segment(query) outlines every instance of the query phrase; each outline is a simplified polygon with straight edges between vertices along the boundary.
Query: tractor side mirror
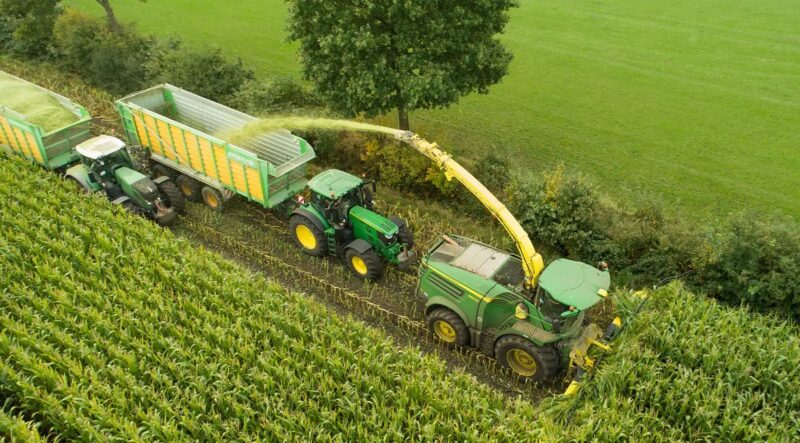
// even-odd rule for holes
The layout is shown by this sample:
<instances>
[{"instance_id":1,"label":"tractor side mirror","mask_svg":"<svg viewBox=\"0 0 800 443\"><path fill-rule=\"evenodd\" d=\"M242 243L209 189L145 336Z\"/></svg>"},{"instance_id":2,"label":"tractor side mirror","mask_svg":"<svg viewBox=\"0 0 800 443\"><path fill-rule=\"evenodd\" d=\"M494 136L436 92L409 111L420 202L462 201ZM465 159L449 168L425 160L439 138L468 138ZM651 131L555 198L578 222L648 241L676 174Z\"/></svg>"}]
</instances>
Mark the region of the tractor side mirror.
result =
<instances>
[{"instance_id":1,"label":"tractor side mirror","mask_svg":"<svg viewBox=\"0 0 800 443\"><path fill-rule=\"evenodd\" d=\"M570 310L562 312L560 315L561 318L570 318L575 316L579 314L580 310L579 312L576 308L575 310Z\"/></svg>"}]
</instances>

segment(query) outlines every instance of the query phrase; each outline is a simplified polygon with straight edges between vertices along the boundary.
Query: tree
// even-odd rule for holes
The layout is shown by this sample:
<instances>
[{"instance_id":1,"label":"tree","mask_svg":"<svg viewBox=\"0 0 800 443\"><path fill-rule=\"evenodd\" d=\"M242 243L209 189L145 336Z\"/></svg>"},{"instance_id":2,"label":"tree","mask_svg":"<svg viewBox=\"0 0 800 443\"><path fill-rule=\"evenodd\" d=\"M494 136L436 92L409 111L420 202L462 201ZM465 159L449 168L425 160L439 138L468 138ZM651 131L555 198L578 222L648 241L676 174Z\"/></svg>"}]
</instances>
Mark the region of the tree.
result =
<instances>
[{"instance_id":1,"label":"tree","mask_svg":"<svg viewBox=\"0 0 800 443\"><path fill-rule=\"evenodd\" d=\"M117 19L112 6L109 0L96 0L101 6L104 10L106 14L106 18L107 22L109 28L113 33L118 34L122 32L122 27ZM140 2L144 2L147 0L140 0Z\"/></svg>"},{"instance_id":2,"label":"tree","mask_svg":"<svg viewBox=\"0 0 800 443\"><path fill-rule=\"evenodd\" d=\"M18 54L34 57L41 57L48 54L55 21L60 14L59 0L0 0L0 39L1 43L10 50Z\"/></svg>"},{"instance_id":3,"label":"tree","mask_svg":"<svg viewBox=\"0 0 800 443\"><path fill-rule=\"evenodd\" d=\"M289 40L299 41L304 78L314 82L318 91L334 110L350 115L363 113L370 117L397 109L401 129L409 129L408 112L412 110L445 107L457 102L459 98L473 92L485 93L506 74L512 55L496 38L508 21L507 11L516 5L516 0L432 0L422 1L400 0L287 0L289 4Z\"/></svg>"}]
</instances>

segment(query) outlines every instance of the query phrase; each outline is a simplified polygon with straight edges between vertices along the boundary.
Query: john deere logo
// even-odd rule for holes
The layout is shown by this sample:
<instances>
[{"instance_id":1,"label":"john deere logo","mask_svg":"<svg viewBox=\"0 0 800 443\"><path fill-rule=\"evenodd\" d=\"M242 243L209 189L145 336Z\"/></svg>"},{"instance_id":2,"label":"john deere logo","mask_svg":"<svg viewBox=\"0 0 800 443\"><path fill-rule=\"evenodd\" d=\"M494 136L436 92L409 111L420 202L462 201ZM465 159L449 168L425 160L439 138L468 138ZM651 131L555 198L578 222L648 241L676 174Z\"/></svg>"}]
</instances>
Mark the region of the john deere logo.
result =
<instances>
[{"instance_id":1,"label":"john deere logo","mask_svg":"<svg viewBox=\"0 0 800 443\"><path fill-rule=\"evenodd\" d=\"M239 154L232 152L228 152L227 156L229 160L239 162L243 164L248 167L255 168L256 164L255 160L245 157Z\"/></svg>"}]
</instances>

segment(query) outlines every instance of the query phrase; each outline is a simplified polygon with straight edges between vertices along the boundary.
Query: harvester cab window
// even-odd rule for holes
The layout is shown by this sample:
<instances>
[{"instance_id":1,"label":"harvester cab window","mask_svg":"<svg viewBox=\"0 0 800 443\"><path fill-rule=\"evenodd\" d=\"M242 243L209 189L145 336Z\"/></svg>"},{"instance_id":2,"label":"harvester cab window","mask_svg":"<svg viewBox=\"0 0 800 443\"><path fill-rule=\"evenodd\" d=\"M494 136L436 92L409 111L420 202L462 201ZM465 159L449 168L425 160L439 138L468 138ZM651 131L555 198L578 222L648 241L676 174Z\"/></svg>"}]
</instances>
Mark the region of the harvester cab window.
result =
<instances>
[{"instance_id":1,"label":"harvester cab window","mask_svg":"<svg viewBox=\"0 0 800 443\"><path fill-rule=\"evenodd\" d=\"M568 307L556 301L544 290L540 286L537 291L534 303L538 308L542 314L552 321L553 320L559 318L562 312L566 311Z\"/></svg>"},{"instance_id":2,"label":"harvester cab window","mask_svg":"<svg viewBox=\"0 0 800 443\"><path fill-rule=\"evenodd\" d=\"M511 255L502 266L498 270L493 277L494 280L503 285L510 288L520 288L524 280L524 274L521 260Z\"/></svg>"}]
</instances>

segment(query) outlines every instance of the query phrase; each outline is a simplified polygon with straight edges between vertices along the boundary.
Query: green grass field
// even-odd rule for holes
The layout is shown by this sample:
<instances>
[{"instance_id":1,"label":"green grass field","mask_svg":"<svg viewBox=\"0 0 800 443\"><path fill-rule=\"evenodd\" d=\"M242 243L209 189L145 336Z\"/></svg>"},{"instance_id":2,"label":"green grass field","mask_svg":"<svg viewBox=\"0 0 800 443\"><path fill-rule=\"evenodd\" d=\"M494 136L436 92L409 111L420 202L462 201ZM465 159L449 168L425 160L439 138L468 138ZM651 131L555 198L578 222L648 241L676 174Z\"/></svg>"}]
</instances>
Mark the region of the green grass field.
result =
<instances>
[{"instance_id":1,"label":"green grass field","mask_svg":"<svg viewBox=\"0 0 800 443\"><path fill-rule=\"evenodd\" d=\"M720 216L739 209L778 210L800 217L800 154L800 111L800 11L789 0L739 1L632 1L595 2L582 0L563 2L525 1L513 14L504 39L515 55L509 75L486 96L469 96L448 110L417 112L412 115L412 127L450 150L462 153L496 149L508 155L520 170L544 171L562 161L569 169L584 172L605 188L610 195L626 200L655 200L676 213L691 217ZM136 22L142 31L164 35L177 35L194 45L216 44L241 57L263 74L299 76L299 65L294 54L295 46L284 41L285 6L283 0L252 0L233 4L206 0L150 0L146 3L116 2L121 19ZM68 1L100 15L101 10L93 0Z\"/></svg>"}]
</instances>

